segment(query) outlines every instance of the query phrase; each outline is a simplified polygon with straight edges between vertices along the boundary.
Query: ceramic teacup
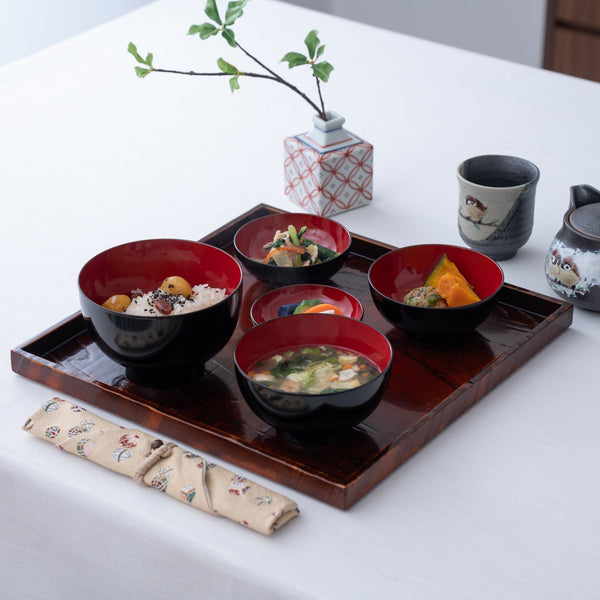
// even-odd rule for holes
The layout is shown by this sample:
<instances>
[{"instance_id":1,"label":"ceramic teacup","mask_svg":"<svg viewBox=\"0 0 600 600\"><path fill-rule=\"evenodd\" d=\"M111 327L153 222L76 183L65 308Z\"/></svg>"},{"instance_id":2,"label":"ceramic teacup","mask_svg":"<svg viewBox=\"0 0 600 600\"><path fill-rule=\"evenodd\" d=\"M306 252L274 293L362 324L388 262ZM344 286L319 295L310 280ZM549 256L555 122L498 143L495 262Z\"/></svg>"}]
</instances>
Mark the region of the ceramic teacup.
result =
<instances>
[{"instance_id":1,"label":"ceramic teacup","mask_svg":"<svg viewBox=\"0 0 600 600\"><path fill-rule=\"evenodd\" d=\"M529 161L518 157L498 155L483 155L467 159L459 165L457 172L459 187L458 227L461 237L467 245L495 260L504 260L512 257L529 239L533 226L536 185L539 179L539 168Z\"/></svg>"}]
</instances>

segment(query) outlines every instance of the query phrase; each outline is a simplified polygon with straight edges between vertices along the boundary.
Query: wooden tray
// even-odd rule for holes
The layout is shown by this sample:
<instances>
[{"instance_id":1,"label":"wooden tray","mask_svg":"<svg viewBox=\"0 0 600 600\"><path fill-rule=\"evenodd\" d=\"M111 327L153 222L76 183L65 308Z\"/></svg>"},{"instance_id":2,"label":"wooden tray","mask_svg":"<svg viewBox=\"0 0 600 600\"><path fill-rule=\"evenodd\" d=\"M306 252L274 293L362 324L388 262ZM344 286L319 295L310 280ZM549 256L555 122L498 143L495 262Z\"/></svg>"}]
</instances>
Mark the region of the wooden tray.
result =
<instances>
[{"instance_id":1,"label":"wooden tray","mask_svg":"<svg viewBox=\"0 0 600 600\"><path fill-rule=\"evenodd\" d=\"M365 307L364 321L386 334L394 348L392 375L385 397L372 415L333 446L323 447L300 447L286 441L250 411L237 387L231 353L239 337L252 326L248 312L254 300L271 288L244 272L244 290L240 321L231 340L224 350L206 365L206 375L191 387L166 391L144 388L126 381L123 368L102 354L87 332L81 313L77 313L11 351L11 365L15 372L124 417L154 430L317 498L336 507L347 509L482 397L571 324L573 309L572 304L509 285L504 286L499 304L489 319L469 337L446 345L423 345L388 324L378 313L371 300L366 275L371 262L394 247L353 234L352 250L344 268L330 280L359 298ZM233 253L232 239L238 227L255 218L284 211L260 204L201 240Z\"/></svg>"}]
</instances>

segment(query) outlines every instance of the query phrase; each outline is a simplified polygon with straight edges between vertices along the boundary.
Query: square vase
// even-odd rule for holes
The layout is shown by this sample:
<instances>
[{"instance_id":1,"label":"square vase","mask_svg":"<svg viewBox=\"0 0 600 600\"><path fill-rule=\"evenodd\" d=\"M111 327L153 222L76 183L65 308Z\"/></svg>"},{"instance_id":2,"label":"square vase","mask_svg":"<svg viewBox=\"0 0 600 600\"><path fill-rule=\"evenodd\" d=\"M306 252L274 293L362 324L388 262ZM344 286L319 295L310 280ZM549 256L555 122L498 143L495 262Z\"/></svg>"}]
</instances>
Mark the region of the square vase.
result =
<instances>
[{"instance_id":1,"label":"square vase","mask_svg":"<svg viewBox=\"0 0 600 600\"><path fill-rule=\"evenodd\" d=\"M311 213L327 217L369 204L372 200L373 160L373 146L342 128L339 124L345 120L334 113L329 113L331 121L324 122L314 117L315 127L311 132L289 137L284 140L284 160L285 194L288 199ZM334 125L327 132L319 128L319 124Z\"/></svg>"}]
</instances>

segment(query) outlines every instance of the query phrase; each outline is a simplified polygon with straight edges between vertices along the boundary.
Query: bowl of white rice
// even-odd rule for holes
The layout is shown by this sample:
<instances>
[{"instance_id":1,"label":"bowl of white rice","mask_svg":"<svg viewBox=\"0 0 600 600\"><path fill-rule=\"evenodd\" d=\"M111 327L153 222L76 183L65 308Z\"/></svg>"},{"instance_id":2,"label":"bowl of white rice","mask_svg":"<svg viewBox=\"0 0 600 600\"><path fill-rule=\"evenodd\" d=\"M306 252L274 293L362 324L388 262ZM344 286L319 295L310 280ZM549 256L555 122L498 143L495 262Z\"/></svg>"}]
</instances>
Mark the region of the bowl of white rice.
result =
<instances>
[{"instance_id":1,"label":"bowl of white rice","mask_svg":"<svg viewBox=\"0 0 600 600\"><path fill-rule=\"evenodd\" d=\"M95 342L106 355L124 367L126 377L134 383L154 387L176 387L190 384L203 374L205 363L219 353L229 341L238 322L242 291L242 270L236 259L219 248L199 242L175 239L150 239L127 243L106 250L90 259L81 270L78 281L82 315Z\"/></svg>"}]
</instances>

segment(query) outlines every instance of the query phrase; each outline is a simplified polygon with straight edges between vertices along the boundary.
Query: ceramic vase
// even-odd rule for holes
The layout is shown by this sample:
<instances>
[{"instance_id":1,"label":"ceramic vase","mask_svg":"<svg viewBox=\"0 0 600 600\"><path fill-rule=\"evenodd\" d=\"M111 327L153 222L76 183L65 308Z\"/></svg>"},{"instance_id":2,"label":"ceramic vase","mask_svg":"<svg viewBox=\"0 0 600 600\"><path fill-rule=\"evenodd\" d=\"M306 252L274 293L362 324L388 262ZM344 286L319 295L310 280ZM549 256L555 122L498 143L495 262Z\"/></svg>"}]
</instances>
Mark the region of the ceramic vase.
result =
<instances>
[{"instance_id":1,"label":"ceramic vase","mask_svg":"<svg viewBox=\"0 0 600 600\"><path fill-rule=\"evenodd\" d=\"M284 160L285 194L288 199L311 213L327 217L369 204L372 200L373 162L373 145L342 128L345 118L332 111L328 111L326 121L317 116L313 116L313 128L308 132L284 139Z\"/></svg>"}]
</instances>

